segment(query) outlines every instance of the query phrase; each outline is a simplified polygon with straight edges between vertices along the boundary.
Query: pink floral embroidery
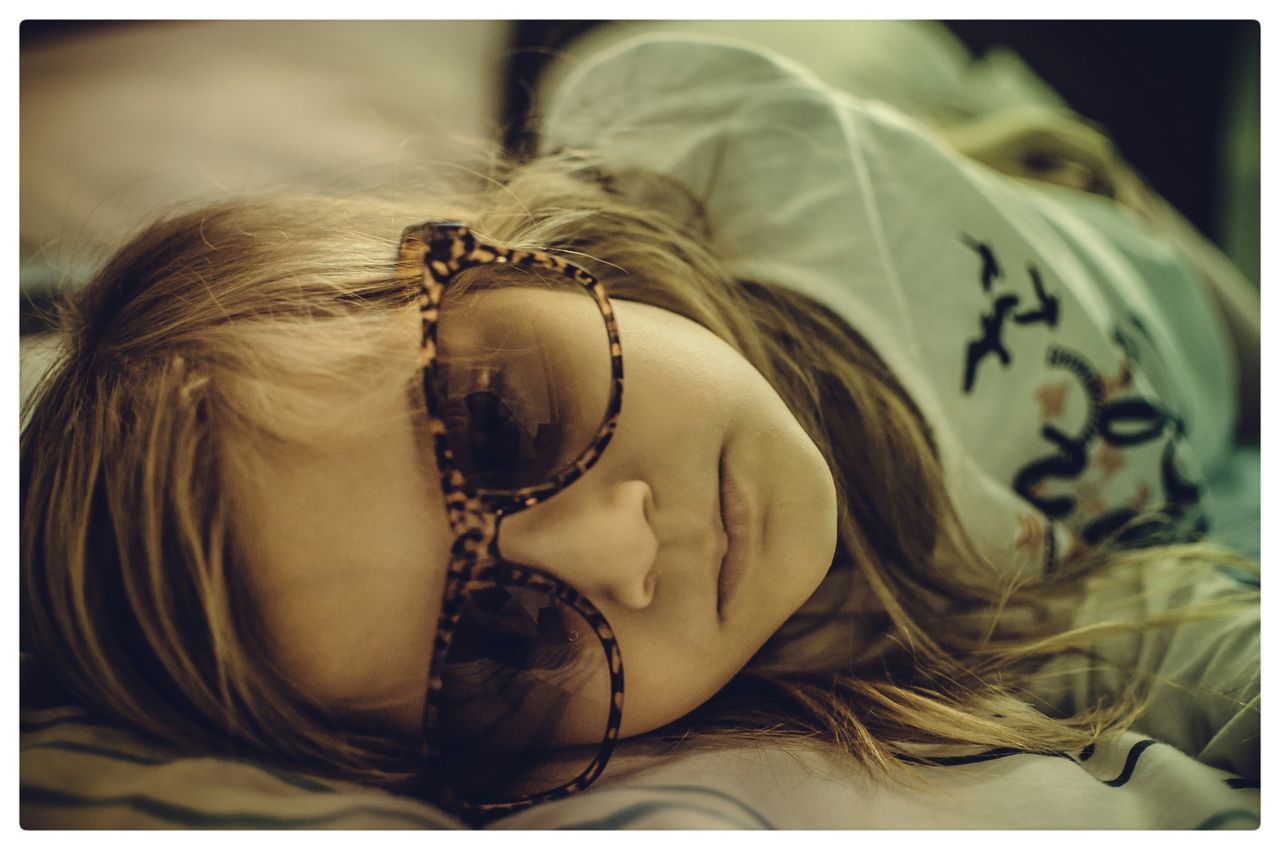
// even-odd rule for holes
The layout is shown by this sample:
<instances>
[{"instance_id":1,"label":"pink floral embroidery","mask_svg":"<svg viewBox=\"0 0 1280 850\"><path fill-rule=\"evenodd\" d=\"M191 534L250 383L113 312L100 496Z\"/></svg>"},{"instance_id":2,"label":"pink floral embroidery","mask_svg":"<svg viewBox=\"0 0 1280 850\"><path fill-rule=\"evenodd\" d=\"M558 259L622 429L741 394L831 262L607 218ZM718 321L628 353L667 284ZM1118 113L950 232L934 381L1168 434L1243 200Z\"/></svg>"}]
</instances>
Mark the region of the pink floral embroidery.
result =
<instances>
[{"instance_id":1,"label":"pink floral embroidery","mask_svg":"<svg viewBox=\"0 0 1280 850\"><path fill-rule=\"evenodd\" d=\"M1103 397L1107 400L1111 399L1122 390L1130 386L1133 376L1133 363L1127 356L1121 364L1119 372L1115 378L1102 377L1103 387Z\"/></svg>"},{"instance_id":2,"label":"pink floral embroidery","mask_svg":"<svg viewBox=\"0 0 1280 850\"><path fill-rule=\"evenodd\" d=\"M1094 464L1100 471L1104 479L1109 479L1126 466L1126 460L1123 452L1114 446L1105 443L1096 454Z\"/></svg>"},{"instance_id":3,"label":"pink floral embroidery","mask_svg":"<svg viewBox=\"0 0 1280 850\"><path fill-rule=\"evenodd\" d=\"M1041 386L1035 393L1035 397L1040 407L1041 422L1060 417L1064 410L1066 397L1070 387L1070 381L1063 380Z\"/></svg>"}]
</instances>

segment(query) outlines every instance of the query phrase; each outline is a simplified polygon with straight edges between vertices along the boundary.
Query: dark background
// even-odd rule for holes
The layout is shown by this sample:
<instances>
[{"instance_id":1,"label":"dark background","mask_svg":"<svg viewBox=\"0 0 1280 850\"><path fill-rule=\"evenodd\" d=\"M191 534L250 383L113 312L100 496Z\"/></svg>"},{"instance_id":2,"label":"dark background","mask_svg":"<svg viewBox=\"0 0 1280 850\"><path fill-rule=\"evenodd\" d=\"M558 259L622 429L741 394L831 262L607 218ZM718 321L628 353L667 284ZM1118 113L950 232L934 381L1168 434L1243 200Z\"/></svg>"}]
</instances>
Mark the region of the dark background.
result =
<instances>
[{"instance_id":1,"label":"dark background","mask_svg":"<svg viewBox=\"0 0 1280 850\"><path fill-rule=\"evenodd\" d=\"M1013 49L1078 112L1105 126L1125 156L1150 183L1204 232L1215 235L1216 183L1225 110L1235 80L1236 59L1252 46L1256 54L1260 28L1257 22L1217 21L946 21L947 25L977 54L1001 43Z\"/></svg>"}]
</instances>

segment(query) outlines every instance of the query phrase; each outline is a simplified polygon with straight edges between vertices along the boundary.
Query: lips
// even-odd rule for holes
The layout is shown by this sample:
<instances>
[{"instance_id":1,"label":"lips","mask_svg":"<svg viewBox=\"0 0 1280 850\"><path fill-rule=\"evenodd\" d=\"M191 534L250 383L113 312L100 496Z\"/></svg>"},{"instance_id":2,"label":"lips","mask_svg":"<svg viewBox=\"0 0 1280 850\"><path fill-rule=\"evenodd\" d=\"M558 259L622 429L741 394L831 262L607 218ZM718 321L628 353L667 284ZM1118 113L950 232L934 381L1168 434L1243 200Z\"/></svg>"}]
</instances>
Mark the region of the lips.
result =
<instances>
[{"instance_id":1,"label":"lips","mask_svg":"<svg viewBox=\"0 0 1280 850\"><path fill-rule=\"evenodd\" d=\"M719 467L720 498L719 503L721 520L727 539L727 548L721 563L717 584L717 614L723 621L735 591L743 577L748 550L750 513L738 487L722 456Z\"/></svg>"}]
</instances>

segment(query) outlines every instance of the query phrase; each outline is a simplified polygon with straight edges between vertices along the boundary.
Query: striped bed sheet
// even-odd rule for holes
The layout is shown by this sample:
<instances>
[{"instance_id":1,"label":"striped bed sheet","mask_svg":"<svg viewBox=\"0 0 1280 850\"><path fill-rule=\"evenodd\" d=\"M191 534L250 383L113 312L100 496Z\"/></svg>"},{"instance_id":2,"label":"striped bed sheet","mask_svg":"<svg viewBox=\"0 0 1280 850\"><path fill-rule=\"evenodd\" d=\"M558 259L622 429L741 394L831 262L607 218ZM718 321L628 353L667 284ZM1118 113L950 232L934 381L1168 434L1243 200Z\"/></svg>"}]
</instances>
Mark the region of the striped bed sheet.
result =
<instances>
[{"instance_id":1,"label":"striped bed sheet","mask_svg":"<svg viewBox=\"0 0 1280 850\"><path fill-rule=\"evenodd\" d=\"M463 824L431 805L355 784L310 777L246 759L186 755L147 741L127 731L89 718L77 707L62 707L21 712L20 775L20 823L24 829L459 829Z\"/></svg>"},{"instance_id":2,"label":"striped bed sheet","mask_svg":"<svg viewBox=\"0 0 1280 850\"><path fill-rule=\"evenodd\" d=\"M1238 829L1259 827L1260 804L1258 784L1205 765L1169 746L1132 732L1112 741L1078 753L1045 756L1004 749L951 757L936 766L910 765L905 784L875 780L817 750L775 746L739 747L658 758L620 756L618 777L579 795L537 807L489 824L487 829ZM463 823L428 803L353 784L306 776L250 760L188 756L150 743L122 729L96 722L74 707L25 710L21 716L20 771L20 824L26 829L462 829Z\"/></svg>"}]
</instances>

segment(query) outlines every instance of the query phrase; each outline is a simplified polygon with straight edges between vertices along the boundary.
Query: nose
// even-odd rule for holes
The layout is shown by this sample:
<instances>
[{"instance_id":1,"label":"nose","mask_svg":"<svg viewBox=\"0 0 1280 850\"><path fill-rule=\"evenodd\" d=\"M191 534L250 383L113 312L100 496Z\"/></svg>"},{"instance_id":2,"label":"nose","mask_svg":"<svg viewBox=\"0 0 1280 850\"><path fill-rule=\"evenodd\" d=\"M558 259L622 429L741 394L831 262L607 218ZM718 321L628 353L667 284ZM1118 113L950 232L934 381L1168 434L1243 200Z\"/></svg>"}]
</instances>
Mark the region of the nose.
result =
<instances>
[{"instance_id":1,"label":"nose","mask_svg":"<svg viewBox=\"0 0 1280 850\"><path fill-rule=\"evenodd\" d=\"M592 487L586 477L545 502L504 517L500 528L499 551L504 559L546 570L588 596L597 605L605 601L633 609L643 609L652 602L656 586L654 571L659 544L650 520L654 494L646 481L630 480Z\"/></svg>"}]
</instances>

